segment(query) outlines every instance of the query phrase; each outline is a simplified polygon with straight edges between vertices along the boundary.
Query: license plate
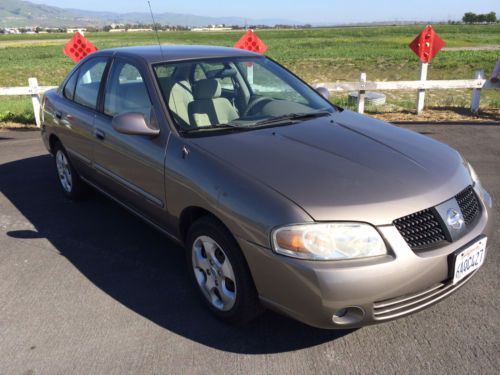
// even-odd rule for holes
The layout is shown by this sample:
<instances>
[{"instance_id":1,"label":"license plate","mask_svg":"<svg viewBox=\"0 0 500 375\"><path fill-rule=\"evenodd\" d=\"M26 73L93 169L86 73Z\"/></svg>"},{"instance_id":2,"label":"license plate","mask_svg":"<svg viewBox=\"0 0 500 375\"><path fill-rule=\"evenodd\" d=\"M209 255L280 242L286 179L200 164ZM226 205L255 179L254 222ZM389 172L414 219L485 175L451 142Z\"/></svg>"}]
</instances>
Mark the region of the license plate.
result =
<instances>
[{"instance_id":1,"label":"license plate","mask_svg":"<svg viewBox=\"0 0 500 375\"><path fill-rule=\"evenodd\" d=\"M455 257L454 273L453 280L453 284L455 284L471 273L478 269L483 263L485 257L487 237L484 237L459 253Z\"/></svg>"}]
</instances>

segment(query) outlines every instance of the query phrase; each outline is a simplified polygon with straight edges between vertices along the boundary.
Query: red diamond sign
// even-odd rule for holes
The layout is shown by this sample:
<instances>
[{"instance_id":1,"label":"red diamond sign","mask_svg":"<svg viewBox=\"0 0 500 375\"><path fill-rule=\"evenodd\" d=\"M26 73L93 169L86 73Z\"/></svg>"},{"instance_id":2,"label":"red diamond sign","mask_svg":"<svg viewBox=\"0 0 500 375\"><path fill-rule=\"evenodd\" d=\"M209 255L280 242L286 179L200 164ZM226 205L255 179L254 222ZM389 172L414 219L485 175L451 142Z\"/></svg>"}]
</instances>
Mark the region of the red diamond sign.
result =
<instances>
[{"instance_id":1,"label":"red diamond sign","mask_svg":"<svg viewBox=\"0 0 500 375\"><path fill-rule=\"evenodd\" d=\"M76 63L83 59L89 54L97 51L97 48L87 39L79 32L76 32L70 41L64 46L63 52L69 57Z\"/></svg>"},{"instance_id":2,"label":"red diamond sign","mask_svg":"<svg viewBox=\"0 0 500 375\"><path fill-rule=\"evenodd\" d=\"M248 30L238 41L233 47L236 48L242 49L263 54L268 48L264 43L252 30Z\"/></svg>"},{"instance_id":3,"label":"red diamond sign","mask_svg":"<svg viewBox=\"0 0 500 375\"><path fill-rule=\"evenodd\" d=\"M424 63L428 63L445 45L445 43L438 35L429 24L409 45L409 46L421 60Z\"/></svg>"}]
</instances>

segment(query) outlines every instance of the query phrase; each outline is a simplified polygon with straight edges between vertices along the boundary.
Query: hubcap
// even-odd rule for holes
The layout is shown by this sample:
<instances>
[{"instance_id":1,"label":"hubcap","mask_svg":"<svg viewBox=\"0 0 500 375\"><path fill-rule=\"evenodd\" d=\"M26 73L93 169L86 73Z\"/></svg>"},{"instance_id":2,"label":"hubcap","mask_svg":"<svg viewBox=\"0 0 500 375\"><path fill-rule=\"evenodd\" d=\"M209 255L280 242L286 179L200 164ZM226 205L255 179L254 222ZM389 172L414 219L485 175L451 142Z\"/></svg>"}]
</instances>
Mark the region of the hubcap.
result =
<instances>
[{"instance_id":1,"label":"hubcap","mask_svg":"<svg viewBox=\"0 0 500 375\"><path fill-rule=\"evenodd\" d=\"M70 167L67 159L64 153L59 149L56 154L56 163L59 179L61 184L63 188L66 192L71 193L72 189L72 177Z\"/></svg>"},{"instance_id":2,"label":"hubcap","mask_svg":"<svg viewBox=\"0 0 500 375\"><path fill-rule=\"evenodd\" d=\"M192 264L198 285L206 298L216 308L223 311L229 311L234 305L236 298L236 285L234 271L229 259L223 249L211 238L207 236L200 236L194 241L192 251Z\"/></svg>"}]
</instances>

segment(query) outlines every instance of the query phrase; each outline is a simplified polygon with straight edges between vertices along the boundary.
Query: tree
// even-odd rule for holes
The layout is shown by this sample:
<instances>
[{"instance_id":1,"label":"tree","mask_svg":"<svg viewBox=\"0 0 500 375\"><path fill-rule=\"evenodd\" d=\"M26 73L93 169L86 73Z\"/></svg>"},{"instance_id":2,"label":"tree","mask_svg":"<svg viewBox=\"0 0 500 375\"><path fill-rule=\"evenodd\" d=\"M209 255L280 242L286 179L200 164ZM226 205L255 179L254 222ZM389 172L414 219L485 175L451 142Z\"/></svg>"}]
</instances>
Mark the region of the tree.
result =
<instances>
[{"instance_id":1,"label":"tree","mask_svg":"<svg viewBox=\"0 0 500 375\"><path fill-rule=\"evenodd\" d=\"M496 14L495 12L491 12L486 14L476 14L472 12L466 12L461 20L465 23L471 24L474 23L494 23L497 21Z\"/></svg>"},{"instance_id":2,"label":"tree","mask_svg":"<svg viewBox=\"0 0 500 375\"><path fill-rule=\"evenodd\" d=\"M462 19L464 23L469 23L469 24L477 22L477 16L475 13L471 12L466 12L468 13L465 13Z\"/></svg>"},{"instance_id":3,"label":"tree","mask_svg":"<svg viewBox=\"0 0 500 375\"><path fill-rule=\"evenodd\" d=\"M488 13L486 16L486 21L491 23L495 23L497 20L496 13L492 11L493 12Z\"/></svg>"}]
</instances>

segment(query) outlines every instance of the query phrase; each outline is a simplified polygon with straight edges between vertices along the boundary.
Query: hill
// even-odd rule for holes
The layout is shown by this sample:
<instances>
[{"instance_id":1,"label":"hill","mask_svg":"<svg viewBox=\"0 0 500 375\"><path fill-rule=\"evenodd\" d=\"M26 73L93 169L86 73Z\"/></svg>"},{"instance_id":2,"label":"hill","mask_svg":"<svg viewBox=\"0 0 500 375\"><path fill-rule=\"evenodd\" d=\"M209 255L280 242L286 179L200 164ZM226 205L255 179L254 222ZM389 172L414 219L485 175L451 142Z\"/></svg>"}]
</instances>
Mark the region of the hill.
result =
<instances>
[{"instance_id":1,"label":"hill","mask_svg":"<svg viewBox=\"0 0 500 375\"><path fill-rule=\"evenodd\" d=\"M18 0L0 0L0 27L17 27L32 26L51 27L100 26L112 23L151 24L151 16L145 7L145 12L126 13L103 12L74 9L67 9ZM155 14L156 22L167 25L198 26L205 26L211 24L243 25L248 24L272 25L279 24L300 24L301 22L283 19L246 19L242 17L211 17L188 14L168 13Z\"/></svg>"}]
</instances>

